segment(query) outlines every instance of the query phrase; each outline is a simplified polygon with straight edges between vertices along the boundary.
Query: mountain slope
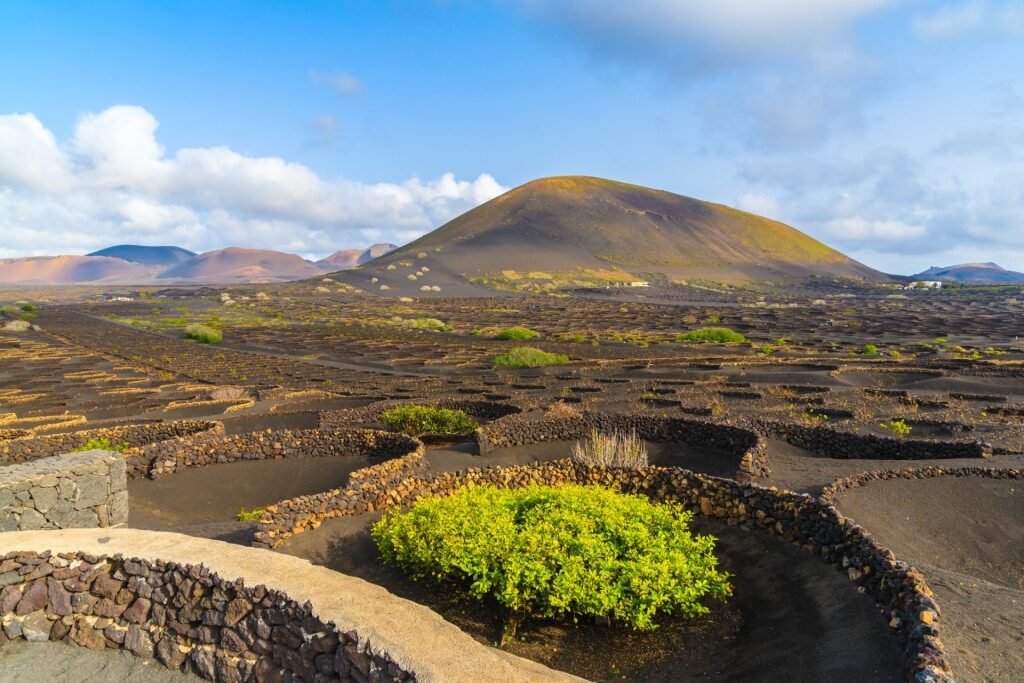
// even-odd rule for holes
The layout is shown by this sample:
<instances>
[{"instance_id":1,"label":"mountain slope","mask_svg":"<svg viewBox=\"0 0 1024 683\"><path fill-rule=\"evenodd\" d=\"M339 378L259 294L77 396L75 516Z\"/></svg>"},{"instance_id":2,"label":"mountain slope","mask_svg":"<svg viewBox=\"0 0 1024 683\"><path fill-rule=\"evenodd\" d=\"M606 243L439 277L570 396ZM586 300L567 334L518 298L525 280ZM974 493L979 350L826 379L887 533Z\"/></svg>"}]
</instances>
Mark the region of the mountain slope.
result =
<instances>
[{"instance_id":1,"label":"mountain slope","mask_svg":"<svg viewBox=\"0 0 1024 683\"><path fill-rule=\"evenodd\" d=\"M118 258L131 262L147 265L170 267L194 257L197 253L175 246L149 246L124 244L110 247L91 253L87 256L102 256Z\"/></svg>"},{"instance_id":2,"label":"mountain slope","mask_svg":"<svg viewBox=\"0 0 1024 683\"><path fill-rule=\"evenodd\" d=\"M102 256L88 256L66 255L22 258L0 260L0 283L43 284L126 283L150 281L157 269L121 259Z\"/></svg>"},{"instance_id":3,"label":"mountain slope","mask_svg":"<svg viewBox=\"0 0 1024 683\"><path fill-rule=\"evenodd\" d=\"M324 273L323 269L295 254L266 250L231 247L198 255L160 273L157 278L209 283L274 282L313 277Z\"/></svg>"},{"instance_id":4,"label":"mountain slope","mask_svg":"<svg viewBox=\"0 0 1024 683\"><path fill-rule=\"evenodd\" d=\"M911 277L918 280L943 280L961 282L1006 282L1019 283L1024 282L1024 273L1007 270L994 263L968 263L944 267L933 267Z\"/></svg>"},{"instance_id":5,"label":"mountain slope","mask_svg":"<svg viewBox=\"0 0 1024 683\"><path fill-rule=\"evenodd\" d=\"M337 270L342 269L352 268L384 255L398 248L395 244L385 243L379 243L362 250L353 248L337 251L325 258L314 262L324 268Z\"/></svg>"},{"instance_id":6,"label":"mountain slope","mask_svg":"<svg viewBox=\"0 0 1024 683\"><path fill-rule=\"evenodd\" d=\"M816 274L884 281L888 277L855 261L790 226L746 212L666 192L597 178L572 176L538 179L512 190L460 216L414 242L375 261L362 269L390 288L405 290L418 289L432 280L477 280L502 277L503 270L548 275L601 271L600 275L614 280L659 273L670 278L702 278L728 281L773 280ZM426 278L408 279L408 268L417 269L421 264L430 267Z\"/></svg>"}]
</instances>

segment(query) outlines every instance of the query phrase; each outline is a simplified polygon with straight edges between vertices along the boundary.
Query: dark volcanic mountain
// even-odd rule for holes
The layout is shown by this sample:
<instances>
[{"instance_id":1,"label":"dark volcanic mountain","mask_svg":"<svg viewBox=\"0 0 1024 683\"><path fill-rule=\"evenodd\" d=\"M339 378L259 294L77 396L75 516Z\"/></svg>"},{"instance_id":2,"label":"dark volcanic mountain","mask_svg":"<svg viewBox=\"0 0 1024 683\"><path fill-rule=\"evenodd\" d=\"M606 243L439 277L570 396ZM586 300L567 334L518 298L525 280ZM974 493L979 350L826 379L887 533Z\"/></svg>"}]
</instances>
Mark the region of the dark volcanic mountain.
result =
<instances>
[{"instance_id":1,"label":"dark volcanic mountain","mask_svg":"<svg viewBox=\"0 0 1024 683\"><path fill-rule=\"evenodd\" d=\"M961 282L1024 283L1024 273L1007 270L992 262L986 263L968 263L945 267L933 267L911 277L918 280L941 280Z\"/></svg>"},{"instance_id":2,"label":"dark volcanic mountain","mask_svg":"<svg viewBox=\"0 0 1024 683\"><path fill-rule=\"evenodd\" d=\"M155 246L127 245L112 246L89 254L87 256L100 256L118 258L131 262L147 265L170 267L194 257L197 253L175 246Z\"/></svg>"},{"instance_id":3,"label":"dark volcanic mountain","mask_svg":"<svg viewBox=\"0 0 1024 683\"><path fill-rule=\"evenodd\" d=\"M540 179L514 189L462 215L421 238L346 276L352 282L364 274L376 276L389 289L410 291L443 279L449 284L508 278L508 270L537 280L546 275L557 281L584 275L618 280L657 274L672 278L700 278L722 281L776 280L814 275L880 280L889 278L785 224L728 207L657 190L597 178L572 176ZM428 265L429 275L409 279L409 268L416 269Z\"/></svg>"}]
</instances>

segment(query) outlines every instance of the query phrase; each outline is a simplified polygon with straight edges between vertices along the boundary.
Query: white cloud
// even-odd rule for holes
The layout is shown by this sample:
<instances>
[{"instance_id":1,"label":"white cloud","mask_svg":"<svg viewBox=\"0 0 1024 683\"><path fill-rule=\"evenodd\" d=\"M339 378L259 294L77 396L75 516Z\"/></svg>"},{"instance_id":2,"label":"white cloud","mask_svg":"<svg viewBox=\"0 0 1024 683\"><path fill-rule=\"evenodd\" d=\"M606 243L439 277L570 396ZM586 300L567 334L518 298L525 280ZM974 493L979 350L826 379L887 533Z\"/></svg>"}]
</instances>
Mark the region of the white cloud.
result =
<instances>
[{"instance_id":1,"label":"white cloud","mask_svg":"<svg viewBox=\"0 0 1024 683\"><path fill-rule=\"evenodd\" d=\"M400 183L363 183L341 178L325 179L306 166L275 157L248 157L225 147L181 149L170 157L156 139L157 119L141 107L119 106L79 118L70 141L63 145L31 114L0 115L0 253L0 257L50 253L78 253L120 242L173 243L199 251L233 244L321 254L366 242L367 230L385 240L421 234L506 190L487 173L472 180L458 180L450 173L426 182L415 177Z\"/></svg>"},{"instance_id":2,"label":"white cloud","mask_svg":"<svg viewBox=\"0 0 1024 683\"><path fill-rule=\"evenodd\" d=\"M896 0L719 0L631 0L521 0L520 4L530 13L548 21L599 48L674 57L685 55L698 62L752 58L769 54L804 52L811 46L826 45L853 22L882 8L895 4Z\"/></svg>"},{"instance_id":3,"label":"white cloud","mask_svg":"<svg viewBox=\"0 0 1024 683\"><path fill-rule=\"evenodd\" d=\"M362 95L364 91L362 83L358 78L347 72L325 72L314 69L309 72L310 77L313 81L324 85L345 96L351 97Z\"/></svg>"},{"instance_id":4,"label":"white cloud","mask_svg":"<svg viewBox=\"0 0 1024 683\"><path fill-rule=\"evenodd\" d=\"M963 36L973 34L1009 35L1024 33L1024 5L1018 0L1005 0L1001 2L995 2L991 0L965 0L961 2L948 3L928 14L919 14L913 19L912 27L915 33L925 38L936 39Z\"/></svg>"}]
</instances>

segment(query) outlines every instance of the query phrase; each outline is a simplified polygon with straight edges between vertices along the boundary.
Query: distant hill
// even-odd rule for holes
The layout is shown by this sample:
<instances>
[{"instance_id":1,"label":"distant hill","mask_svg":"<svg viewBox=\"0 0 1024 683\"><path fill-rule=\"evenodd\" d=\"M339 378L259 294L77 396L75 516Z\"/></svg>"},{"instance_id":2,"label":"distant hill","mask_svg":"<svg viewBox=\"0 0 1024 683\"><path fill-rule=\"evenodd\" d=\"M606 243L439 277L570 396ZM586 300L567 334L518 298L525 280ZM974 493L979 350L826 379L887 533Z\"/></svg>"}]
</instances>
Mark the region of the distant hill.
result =
<instances>
[{"instance_id":1,"label":"distant hill","mask_svg":"<svg viewBox=\"0 0 1024 683\"><path fill-rule=\"evenodd\" d=\"M113 246L88 254L88 256L102 256L118 258L131 262L147 265L154 265L170 267L194 257L197 253L175 246L154 246L126 245Z\"/></svg>"},{"instance_id":2,"label":"distant hill","mask_svg":"<svg viewBox=\"0 0 1024 683\"><path fill-rule=\"evenodd\" d=\"M695 278L723 281L777 280L816 275L887 281L889 277L850 258L788 225L743 211L666 192L598 178L571 176L542 179L527 183L465 213L423 237L344 276L350 282L365 287L368 274L395 293L419 290L436 282L443 289L496 283L515 286L525 279L570 283L599 279L643 279L652 274L674 279ZM409 273L426 265L428 272L410 279Z\"/></svg>"},{"instance_id":3,"label":"distant hill","mask_svg":"<svg viewBox=\"0 0 1024 683\"><path fill-rule=\"evenodd\" d=\"M352 268L384 255L398 248L396 244L382 243L373 245L366 249L350 249L340 250L323 259L316 261L316 265L331 270L338 270Z\"/></svg>"},{"instance_id":4,"label":"distant hill","mask_svg":"<svg viewBox=\"0 0 1024 683\"><path fill-rule=\"evenodd\" d=\"M944 267L934 267L910 277L916 280L939 280L959 282L1024 283L1024 273L1007 270L992 262L986 263L968 263Z\"/></svg>"},{"instance_id":5,"label":"distant hill","mask_svg":"<svg viewBox=\"0 0 1024 683\"><path fill-rule=\"evenodd\" d=\"M157 278L163 280L172 279L186 281L210 283L272 282L294 280L316 276L325 273L323 269L297 255L275 251L232 247L197 255L158 274Z\"/></svg>"},{"instance_id":6,"label":"distant hill","mask_svg":"<svg viewBox=\"0 0 1024 683\"><path fill-rule=\"evenodd\" d=\"M145 282L151 280L157 269L121 259L102 256L88 256L66 255L22 258L0 260L0 282L9 283L51 285L93 283L118 283Z\"/></svg>"}]
</instances>

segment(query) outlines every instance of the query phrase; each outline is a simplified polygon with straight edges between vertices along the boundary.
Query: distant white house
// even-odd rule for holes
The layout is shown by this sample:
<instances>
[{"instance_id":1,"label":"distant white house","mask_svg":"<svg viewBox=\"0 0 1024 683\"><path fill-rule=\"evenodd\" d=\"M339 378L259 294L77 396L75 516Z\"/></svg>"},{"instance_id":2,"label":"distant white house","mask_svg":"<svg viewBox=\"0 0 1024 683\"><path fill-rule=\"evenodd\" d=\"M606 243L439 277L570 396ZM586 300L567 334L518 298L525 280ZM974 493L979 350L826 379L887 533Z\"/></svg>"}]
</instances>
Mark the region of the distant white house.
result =
<instances>
[{"instance_id":1,"label":"distant white house","mask_svg":"<svg viewBox=\"0 0 1024 683\"><path fill-rule=\"evenodd\" d=\"M941 289L944 283L940 281L914 281L905 286L904 289L908 290L915 289Z\"/></svg>"}]
</instances>

